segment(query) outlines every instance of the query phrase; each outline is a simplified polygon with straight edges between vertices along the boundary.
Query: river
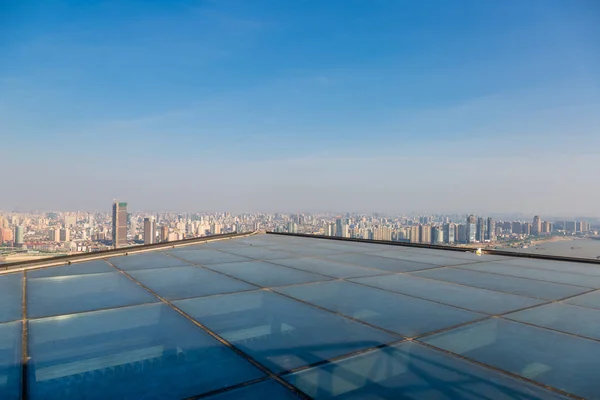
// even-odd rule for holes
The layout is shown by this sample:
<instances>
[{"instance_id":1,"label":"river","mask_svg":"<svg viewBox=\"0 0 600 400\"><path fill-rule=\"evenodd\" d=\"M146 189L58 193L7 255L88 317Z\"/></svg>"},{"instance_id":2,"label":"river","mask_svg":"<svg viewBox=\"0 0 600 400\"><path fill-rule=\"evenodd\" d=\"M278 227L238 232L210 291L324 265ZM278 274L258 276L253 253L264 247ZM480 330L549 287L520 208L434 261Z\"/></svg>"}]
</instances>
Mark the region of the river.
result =
<instances>
[{"instance_id":1,"label":"river","mask_svg":"<svg viewBox=\"0 0 600 400\"><path fill-rule=\"evenodd\" d=\"M590 239L574 239L572 240L568 240L552 242L547 242L532 246L525 249L501 249L506 250L515 251L524 253L545 254L559 256L576 257L581 258L600 259L600 240Z\"/></svg>"}]
</instances>

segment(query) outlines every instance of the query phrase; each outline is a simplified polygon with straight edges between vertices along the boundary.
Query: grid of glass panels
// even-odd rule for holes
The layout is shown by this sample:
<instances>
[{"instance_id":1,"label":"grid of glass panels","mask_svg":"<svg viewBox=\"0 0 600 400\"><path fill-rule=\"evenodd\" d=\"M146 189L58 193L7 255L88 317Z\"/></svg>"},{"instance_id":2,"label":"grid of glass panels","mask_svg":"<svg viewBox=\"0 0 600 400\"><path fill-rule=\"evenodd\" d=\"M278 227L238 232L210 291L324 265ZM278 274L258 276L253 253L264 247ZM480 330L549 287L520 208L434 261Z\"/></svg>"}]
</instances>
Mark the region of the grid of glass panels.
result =
<instances>
[{"instance_id":1,"label":"grid of glass panels","mask_svg":"<svg viewBox=\"0 0 600 400\"><path fill-rule=\"evenodd\" d=\"M376 398L557 399L566 394L588 398L600 397L595 378L600 367L599 292L600 266L491 256L478 257L470 253L277 235L257 235L159 251L0 275L0 399L20 399L23 386L29 399L110 398L179 398L205 396L210 399L257 398Z\"/></svg>"}]
</instances>

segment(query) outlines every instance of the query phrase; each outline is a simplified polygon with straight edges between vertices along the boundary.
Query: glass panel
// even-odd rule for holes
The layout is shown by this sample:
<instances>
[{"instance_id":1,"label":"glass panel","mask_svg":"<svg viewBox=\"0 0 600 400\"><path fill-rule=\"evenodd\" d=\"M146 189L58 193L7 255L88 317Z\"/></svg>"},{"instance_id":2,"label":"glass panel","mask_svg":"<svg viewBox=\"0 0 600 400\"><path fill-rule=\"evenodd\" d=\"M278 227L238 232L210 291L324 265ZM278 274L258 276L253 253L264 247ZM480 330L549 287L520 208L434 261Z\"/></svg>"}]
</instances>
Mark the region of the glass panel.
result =
<instances>
[{"instance_id":1,"label":"glass panel","mask_svg":"<svg viewBox=\"0 0 600 400\"><path fill-rule=\"evenodd\" d=\"M485 254L479 255L475 254L475 249L465 249L461 251L431 249L421 248L407 247L406 251L410 253L420 254L448 258L453 258L476 262L481 262L497 260L501 260L508 259L508 257Z\"/></svg>"},{"instance_id":2,"label":"glass panel","mask_svg":"<svg viewBox=\"0 0 600 400\"><path fill-rule=\"evenodd\" d=\"M594 292L575 297L565 301L566 303L578 305L587 307L596 308L600 309L600 291L594 291Z\"/></svg>"},{"instance_id":3,"label":"glass panel","mask_svg":"<svg viewBox=\"0 0 600 400\"><path fill-rule=\"evenodd\" d=\"M168 252L180 258L196 264L209 264L220 263L237 262L248 261L248 258L235 255L215 250L206 250L183 249L179 250L175 250Z\"/></svg>"},{"instance_id":4,"label":"glass panel","mask_svg":"<svg viewBox=\"0 0 600 400\"><path fill-rule=\"evenodd\" d=\"M504 260L500 263L504 264L548 270L563 272L567 272L587 275L600 276L600 266L590 264L570 262L556 261L545 260L525 258L512 258L514 259Z\"/></svg>"},{"instance_id":5,"label":"glass panel","mask_svg":"<svg viewBox=\"0 0 600 400\"><path fill-rule=\"evenodd\" d=\"M22 321L0 324L0 398L4 400L17 400L21 398L21 392L22 336Z\"/></svg>"},{"instance_id":6,"label":"glass panel","mask_svg":"<svg viewBox=\"0 0 600 400\"><path fill-rule=\"evenodd\" d=\"M283 258L287 258L296 257L296 255L291 253L280 251L274 250L270 250L266 248L253 246L249 246L244 248L234 249L228 249L227 252L233 254L259 260L265 260Z\"/></svg>"},{"instance_id":7,"label":"glass panel","mask_svg":"<svg viewBox=\"0 0 600 400\"><path fill-rule=\"evenodd\" d=\"M411 275L477 287L509 293L549 300L555 300L571 296L588 291L590 289L580 287L508 276L451 268L441 268L439 269L416 272Z\"/></svg>"},{"instance_id":8,"label":"glass panel","mask_svg":"<svg viewBox=\"0 0 600 400\"><path fill-rule=\"evenodd\" d=\"M23 273L13 273L11 274L4 274L0 275L0 323L23 319L22 311L23 303L22 293L23 279Z\"/></svg>"},{"instance_id":9,"label":"glass panel","mask_svg":"<svg viewBox=\"0 0 600 400\"><path fill-rule=\"evenodd\" d=\"M500 314L543 303L543 300L536 299L488 290L453 284L401 274L352 279L352 281L426 299L437 301L450 305L490 314Z\"/></svg>"},{"instance_id":10,"label":"glass panel","mask_svg":"<svg viewBox=\"0 0 600 400\"><path fill-rule=\"evenodd\" d=\"M473 400L488 399L501 400L566 399L564 397L529 383L515 379L491 370L415 343L408 342L343 359L338 361L288 375L284 379L315 399L400 399Z\"/></svg>"},{"instance_id":11,"label":"glass panel","mask_svg":"<svg viewBox=\"0 0 600 400\"><path fill-rule=\"evenodd\" d=\"M554 282L593 288L600 288L600 276L594 276L578 274L574 273L562 272L517 266L513 266L505 264L493 263L481 263L477 264L460 266L461 269L475 270L499 274Z\"/></svg>"},{"instance_id":12,"label":"glass panel","mask_svg":"<svg viewBox=\"0 0 600 400\"><path fill-rule=\"evenodd\" d=\"M248 262L238 263L214 264L206 267L262 287L267 287L288 285L328 280L329 278L325 276L292 269L286 267L259 261L252 261Z\"/></svg>"},{"instance_id":13,"label":"glass panel","mask_svg":"<svg viewBox=\"0 0 600 400\"><path fill-rule=\"evenodd\" d=\"M177 301L175 304L194 318L269 368L277 372L281 372L356 351L398 340L398 337L276 294L262 291L248 292Z\"/></svg>"},{"instance_id":14,"label":"glass panel","mask_svg":"<svg viewBox=\"0 0 600 400\"><path fill-rule=\"evenodd\" d=\"M484 315L455 308L399 294L346 282L334 281L288 287L276 289L278 291L319 306L398 333L405 336L412 337L451 326L482 318Z\"/></svg>"},{"instance_id":15,"label":"glass panel","mask_svg":"<svg viewBox=\"0 0 600 400\"><path fill-rule=\"evenodd\" d=\"M310 256L322 256L340 254L344 252L336 250L330 249L320 248L315 246L285 245L277 245L272 247L266 247L266 249L273 250L280 250L291 253L295 255Z\"/></svg>"},{"instance_id":16,"label":"glass panel","mask_svg":"<svg viewBox=\"0 0 600 400\"><path fill-rule=\"evenodd\" d=\"M300 397L282 385L271 379L265 381L243 387L206 398L209 400L290 400L298 400Z\"/></svg>"},{"instance_id":17,"label":"glass panel","mask_svg":"<svg viewBox=\"0 0 600 400\"><path fill-rule=\"evenodd\" d=\"M293 259L283 259L271 261L271 263L292 267L311 272L319 273L328 276L339 278L343 278L358 277L380 275L389 273L390 272L377 269L366 268L354 265L341 263L330 260L325 260L313 258L295 258Z\"/></svg>"},{"instance_id":18,"label":"glass panel","mask_svg":"<svg viewBox=\"0 0 600 400\"><path fill-rule=\"evenodd\" d=\"M580 338L549 330L495 318L428 337L423 340L432 345L508 371L584 398L593 398L598 396L598 370L600 370L600 342Z\"/></svg>"},{"instance_id":19,"label":"glass panel","mask_svg":"<svg viewBox=\"0 0 600 400\"><path fill-rule=\"evenodd\" d=\"M594 339L600 340L600 310L559 303L553 303L507 315L507 318L515 320L529 323L587 337Z\"/></svg>"},{"instance_id":20,"label":"glass panel","mask_svg":"<svg viewBox=\"0 0 600 400\"><path fill-rule=\"evenodd\" d=\"M473 263L483 261L479 259L468 260L456 258L452 258L449 256L436 256L428 254L405 252L384 251L376 254L379 256L401 260L411 261L442 266L449 266Z\"/></svg>"},{"instance_id":21,"label":"glass panel","mask_svg":"<svg viewBox=\"0 0 600 400\"><path fill-rule=\"evenodd\" d=\"M49 267L35 270L27 271L28 278L34 278L51 277L72 275L96 273L111 272L115 272L115 269L103 260L97 260L95 261L86 262L63 266Z\"/></svg>"},{"instance_id":22,"label":"glass panel","mask_svg":"<svg viewBox=\"0 0 600 400\"><path fill-rule=\"evenodd\" d=\"M188 266L186 267L178 267L137 271L131 271L131 276L154 291L159 295L169 300L203 296L224 293L256 289L256 287L248 284L202 268L197 266Z\"/></svg>"},{"instance_id":23,"label":"glass panel","mask_svg":"<svg viewBox=\"0 0 600 400\"><path fill-rule=\"evenodd\" d=\"M357 242L348 242L336 240L320 239L316 239L313 245L316 247L330 249L342 252L364 253L368 253L372 252L381 251L381 247L369 245Z\"/></svg>"},{"instance_id":24,"label":"glass panel","mask_svg":"<svg viewBox=\"0 0 600 400\"><path fill-rule=\"evenodd\" d=\"M143 303L156 302L157 298L133 282L121 273L113 272L114 273L91 274L32 279L27 279L27 286L28 318L35 318L124 306Z\"/></svg>"},{"instance_id":25,"label":"glass panel","mask_svg":"<svg viewBox=\"0 0 600 400\"><path fill-rule=\"evenodd\" d=\"M136 254L128 256L123 256L106 259L116 266L126 271L133 270L174 267L188 265L189 264L177 259L158 252L150 252L152 253L140 254Z\"/></svg>"},{"instance_id":26,"label":"glass panel","mask_svg":"<svg viewBox=\"0 0 600 400\"><path fill-rule=\"evenodd\" d=\"M197 395L261 377L263 373L179 314L164 304L153 304L29 321L29 347L31 359L28 371L30 395L32 399L71 399L156 398L183 398Z\"/></svg>"},{"instance_id":27,"label":"glass panel","mask_svg":"<svg viewBox=\"0 0 600 400\"><path fill-rule=\"evenodd\" d=\"M375 256L370 254L344 254L341 255L323 257L331 260L344 262L370 268L374 268L386 271L397 272L403 272L427 269L436 267L435 265L425 264L417 262Z\"/></svg>"}]
</instances>

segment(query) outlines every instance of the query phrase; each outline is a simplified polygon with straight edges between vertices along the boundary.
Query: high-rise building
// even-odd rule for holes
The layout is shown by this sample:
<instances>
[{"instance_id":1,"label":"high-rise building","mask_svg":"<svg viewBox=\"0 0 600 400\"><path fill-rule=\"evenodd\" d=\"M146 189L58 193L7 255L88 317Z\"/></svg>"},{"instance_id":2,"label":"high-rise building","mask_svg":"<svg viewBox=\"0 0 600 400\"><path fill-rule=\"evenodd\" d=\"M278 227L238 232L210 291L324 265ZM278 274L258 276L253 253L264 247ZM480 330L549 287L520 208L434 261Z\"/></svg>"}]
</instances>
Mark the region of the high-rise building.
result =
<instances>
[{"instance_id":1,"label":"high-rise building","mask_svg":"<svg viewBox=\"0 0 600 400\"><path fill-rule=\"evenodd\" d=\"M156 222L154 218L155 217L148 217L144 218L144 244L152 244L156 242Z\"/></svg>"},{"instance_id":2,"label":"high-rise building","mask_svg":"<svg viewBox=\"0 0 600 400\"><path fill-rule=\"evenodd\" d=\"M113 244L114 248L117 248L127 246L127 203L123 202L114 202L113 206L112 225L112 234Z\"/></svg>"},{"instance_id":3,"label":"high-rise building","mask_svg":"<svg viewBox=\"0 0 600 400\"><path fill-rule=\"evenodd\" d=\"M161 242L165 242L169 241L169 227L165 225L163 225L162 227L161 225L160 236Z\"/></svg>"},{"instance_id":4,"label":"high-rise building","mask_svg":"<svg viewBox=\"0 0 600 400\"><path fill-rule=\"evenodd\" d=\"M432 236L431 227L430 225L421 225L419 231L420 239L420 243L429 244L431 243Z\"/></svg>"},{"instance_id":5,"label":"high-rise building","mask_svg":"<svg viewBox=\"0 0 600 400\"><path fill-rule=\"evenodd\" d=\"M576 225L575 221L565 221L565 231L571 232L575 232L576 230Z\"/></svg>"},{"instance_id":6,"label":"high-rise building","mask_svg":"<svg viewBox=\"0 0 600 400\"><path fill-rule=\"evenodd\" d=\"M0 245L8 242L12 242L13 240L13 235L11 230L5 227L0 227Z\"/></svg>"},{"instance_id":7,"label":"high-rise building","mask_svg":"<svg viewBox=\"0 0 600 400\"><path fill-rule=\"evenodd\" d=\"M298 225L294 222L289 220L287 229L289 233L298 233Z\"/></svg>"},{"instance_id":8,"label":"high-rise building","mask_svg":"<svg viewBox=\"0 0 600 400\"><path fill-rule=\"evenodd\" d=\"M410 243L419 243L420 239L420 231L419 226L415 225L409 228L409 239Z\"/></svg>"},{"instance_id":9,"label":"high-rise building","mask_svg":"<svg viewBox=\"0 0 600 400\"><path fill-rule=\"evenodd\" d=\"M476 240L476 232L477 218L473 215L472 214L467 217L466 230L466 243L474 243Z\"/></svg>"},{"instance_id":10,"label":"high-rise building","mask_svg":"<svg viewBox=\"0 0 600 400\"><path fill-rule=\"evenodd\" d=\"M495 237L495 224L494 220L490 217L488 217L487 222L487 230L485 239L488 240L493 241Z\"/></svg>"},{"instance_id":11,"label":"high-rise building","mask_svg":"<svg viewBox=\"0 0 600 400\"><path fill-rule=\"evenodd\" d=\"M450 223L443 225L444 233L443 231L444 239L444 243L451 244L455 243L455 239L456 233L455 234L456 227L454 224Z\"/></svg>"},{"instance_id":12,"label":"high-rise building","mask_svg":"<svg viewBox=\"0 0 600 400\"><path fill-rule=\"evenodd\" d=\"M374 240L378 240L391 241L392 239L392 232L390 228L388 227L383 226L379 226L373 229L373 238Z\"/></svg>"},{"instance_id":13,"label":"high-rise building","mask_svg":"<svg viewBox=\"0 0 600 400\"><path fill-rule=\"evenodd\" d=\"M61 242L66 242L70 241L70 231L69 229L65 227L66 228L61 229L59 233L59 237Z\"/></svg>"},{"instance_id":14,"label":"high-rise building","mask_svg":"<svg viewBox=\"0 0 600 400\"><path fill-rule=\"evenodd\" d=\"M484 220L481 216L477 219L476 234L476 240L479 242L483 242L485 237L485 232L486 232Z\"/></svg>"},{"instance_id":15,"label":"high-rise building","mask_svg":"<svg viewBox=\"0 0 600 400\"><path fill-rule=\"evenodd\" d=\"M531 234L539 236L542 232L542 223L541 219L537 214L535 217L534 215L533 222L531 232Z\"/></svg>"},{"instance_id":16,"label":"high-rise building","mask_svg":"<svg viewBox=\"0 0 600 400\"><path fill-rule=\"evenodd\" d=\"M58 228L54 228L49 230L49 240L53 242L60 242L60 229Z\"/></svg>"},{"instance_id":17,"label":"high-rise building","mask_svg":"<svg viewBox=\"0 0 600 400\"><path fill-rule=\"evenodd\" d=\"M444 242L444 231L443 227L436 227L432 228L432 243L437 244L443 244Z\"/></svg>"},{"instance_id":18,"label":"high-rise building","mask_svg":"<svg viewBox=\"0 0 600 400\"><path fill-rule=\"evenodd\" d=\"M548 221L544 221L542 225L542 233L549 234L552 232L552 224Z\"/></svg>"},{"instance_id":19,"label":"high-rise building","mask_svg":"<svg viewBox=\"0 0 600 400\"><path fill-rule=\"evenodd\" d=\"M512 231L512 233L516 234L520 234L519 235L523 233L522 230L522 226L521 222L517 221L513 221L511 225Z\"/></svg>"},{"instance_id":20,"label":"high-rise building","mask_svg":"<svg viewBox=\"0 0 600 400\"><path fill-rule=\"evenodd\" d=\"M532 231L532 224L528 223L524 223L521 225L522 229L522 233L525 235L531 235Z\"/></svg>"},{"instance_id":21,"label":"high-rise building","mask_svg":"<svg viewBox=\"0 0 600 400\"><path fill-rule=\"evenodd\" d=\"M335 224L328 224L326 225L325 234L327 236L335 236Z\"/></svg>"},{"instance_id":22,"label":"high-rise building","mask_svg":"<svg viewBox=\"0 0 600 400\"><path fill-rule=\"evenodd\" d=\"M24 244L24 227L22 226L15 226L14 231L14 246L17 247L22 247Z\"/></svg>"}]
</instances>

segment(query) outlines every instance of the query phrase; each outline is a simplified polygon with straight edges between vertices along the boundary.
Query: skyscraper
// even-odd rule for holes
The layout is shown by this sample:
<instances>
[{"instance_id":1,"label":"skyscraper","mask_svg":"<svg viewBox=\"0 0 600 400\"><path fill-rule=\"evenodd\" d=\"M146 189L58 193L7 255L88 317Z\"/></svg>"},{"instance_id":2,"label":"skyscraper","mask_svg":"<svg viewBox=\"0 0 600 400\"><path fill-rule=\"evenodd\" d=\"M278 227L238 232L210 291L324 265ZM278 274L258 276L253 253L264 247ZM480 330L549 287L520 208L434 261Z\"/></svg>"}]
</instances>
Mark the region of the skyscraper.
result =
<instances>
[{"instance_id":1,"label":"skyscraper","mask_svg":"<svg viewBox=\"0 0 600 400\"><path fill-rule=\"evenodd\" d=\"M477 218L473 215L472 214L467 217L466 230L466 243L474 243L476 240L476 232Z\"/></svg>"},{"instance_id":2,"label":"skyscraper","mask_svg":"<svg viewBox=\"0 0 600 400\"><path fill-rule=\"evenodd\" d=\"M24 244L24 227L22 226L15 226L14 233L14 246L17 247L22 247Z\"/></svg>"},{"instance_id":3,"label":"skyscraper","mask_svg":"<svg viewBox=\"0 0 600 400\"><path fill-rule=\"evenodd\" d=\"M488 240L493 241L495 236L495 224L494 220L490 217L488 217L487 222L487 231L485 239Z\"/></svg>"},{"instance_id":4,"label":"skyscraper","mask_svg":"<svg viewBox=\"0 0 600 400\"><path fill-rule=\"evenodd\" d=\"M156 242L156 222L154 218L155 217L148 217L144 218L144 244L152 244Z\"/></svg>"},{"instance_id":5,"label":"skyscraper","mask_svg":"<svg viewBox=\"0 0 600 400\"><path fill-rule=\"evenodd\" d=\"M409 227L409 239L410 243L419 243L420 239L420 231L419 226L415 225Z\"/></svg>"},{"instance_id":6,"label":"skyscraper","mask_svg":"<svg viewBox=\"0 0 600 400\"><path fill-rule=\"evenodd\" d=\"M163 225L162 227L161 225L160 237L162 242L167 242L169 239L169 227L165 225Z\"/></svg>"},{"instance_id":7,"label":"skyscraper","mask_svg":"<svg viewBox=\"0 0 600 400\"><path fill-rule=\"evenodd\" d=\"M123 247L127 245L127 203L123 202L114 202L113 207L112 232L113 245L115 249L116 248Z\"/></svg>"},{"instance_id":8,"label":"skyscraper","mask_svg":"<svg viewBox=\"0 0 600 400\"><path fill-rule=\"evenodd\" d=\"M535 217L534 215L533 222L531 232L531 234L539 236L542 230L542 222L539 216L537 214Z\"/></svg>"},{"instance_id":9,"label":"skyscraper","mask_svg":"<svg viewBox=\"0 0 600 400\"><path fill-rule=\"evenodd\" d=\"M420 234L420 243L430 244L431 243L432 235L431 226L429 225L421 225L419 230Z\"/></svg>"},{"instance_id":10,"label":"skyscraper","mask_svg":"<svg viewBox=\"0 0 600 400\"><path fill-rule=\"evenodd\" d=\"M66 242L70 241L70 232L69 228L65 227L59 231L59 238L61 242Z\"/></svg>"},{"instance_id":11,"label":"skyscraper","mask_svg":"<svg viewBox=\"0 0 600 400\"><path fill-rule=\"evenodd\" d=\"M483 218L479 217L477 220L476 235L476 240L479 242L483 242L486 230L485 229L485 223Z\"/></svg>"},{"instance_id":12,"label":"skyscraper","mask_svg":"<svg viewBox=\"0 0 600 400\"><path fill-rule=\"evenodd\" d=\"M448 244L453 244L455 240L455 234L456 236L455 229L456 229L454 224L450 223L443 225L444 233L443 231L444 238L444 242Z\"/></svg>"}]
</instances>

